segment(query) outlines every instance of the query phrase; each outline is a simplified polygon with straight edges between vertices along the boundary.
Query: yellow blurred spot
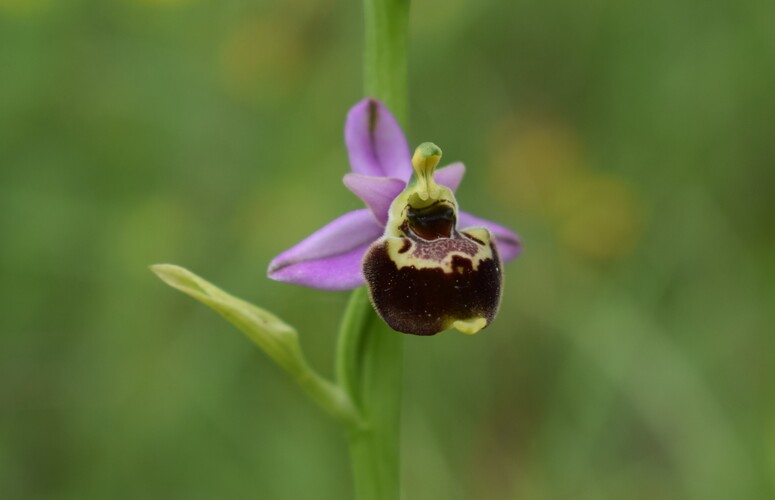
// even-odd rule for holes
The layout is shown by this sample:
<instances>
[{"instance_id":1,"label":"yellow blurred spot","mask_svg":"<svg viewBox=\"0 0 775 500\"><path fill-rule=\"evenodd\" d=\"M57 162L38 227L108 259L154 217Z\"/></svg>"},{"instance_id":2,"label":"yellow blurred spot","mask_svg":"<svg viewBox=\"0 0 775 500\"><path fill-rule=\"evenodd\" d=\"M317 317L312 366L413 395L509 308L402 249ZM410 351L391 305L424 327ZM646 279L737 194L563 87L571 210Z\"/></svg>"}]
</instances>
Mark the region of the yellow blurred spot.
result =
<instances>
[{"instance_id":1,"label":"yellow blurred spot","mask_svg":"<svg viewBox=\"0 0 775 500\"><path fill-rule=\"evenodd\" d=\"M290 86L299 81L306 59L300 26L289 18L281 17L248 20L237 26L223 43L220 49L218 65L220 80L225 88L233 97L250 102L257 98L270 99L291 90Z\"/></svg>"},{"instance_id":2,"label":"yellow blurred spot","mask_svg":"<svg viewBox=\"0 0 775 500\"><path fill-rule=\"evenodd\" d=\"M559 238L571 250L583 256L599 260L608 260L628 254L635 247L642 230L642 209L631 187L622 181L611 176L595 175L590 174L566 183L555 193L553 206L559 223Z\"/></svg>"},{"instance_id":3,"label":"yellow blurred spot","mask_svg":"<svg viewBox=\"0 0 775 500\"><path fill-rule=\"evenodd\" d=\"M16 17L23 17L42 13L48 10L51 5L51 0L0 0L0 14L10 15Z\"/></svg>"},{"instance_id":4,"label":"yellow blurred spot","mask_svg":"<svg viewBox=\"0 0 775 500\"><path fill-rule=\"evenodd\" d=\"M632 186L614 176L598 173L586 166L581 141L573 129L560 122L532 116L522 123L509 116L496 125L492 134L493 140L492 150L493 179L490 187L500 202L517 210L531 213L546 221L556 232L559 241L574 253L596 260L608 260L628 254L638 242L642 229L643 219L642 208Z\"/></svg>"},{"instance_id":5,"label":"yellow blurred spot","mask_svg":"<svg viewBox=\"0 0 775 500\"><path fill-rule=\"evenodd\" d=\"M578 139L572 130L557 122L539 119L529 123L520 123L508 116L496 126L492 134L493 142L491 149L493 156L490 160L493 169L492 190L503 204L540 213L544 212L546 207L546 198L551 195L564 180L578 170L580 162L580 147Z\"/></svg>"}]
</instances>

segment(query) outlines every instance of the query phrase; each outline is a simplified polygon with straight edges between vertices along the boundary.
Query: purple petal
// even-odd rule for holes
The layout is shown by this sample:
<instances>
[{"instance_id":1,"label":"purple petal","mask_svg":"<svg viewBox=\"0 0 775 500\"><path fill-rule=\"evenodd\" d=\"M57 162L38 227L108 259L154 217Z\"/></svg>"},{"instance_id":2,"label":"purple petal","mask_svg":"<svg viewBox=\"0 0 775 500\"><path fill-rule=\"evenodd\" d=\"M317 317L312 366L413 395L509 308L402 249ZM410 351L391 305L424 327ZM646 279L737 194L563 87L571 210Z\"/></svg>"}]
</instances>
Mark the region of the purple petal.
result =
<instances>
[{"instance_id":1,"label":"purple petal","mask_svg":"<svg viewBox=\"0 0 775 500\"><path fill-rule=\"evenodd\" d=\"M269 275L273 279L299 285L326 290L349 290L364 285L361 262L365 253L373 241L353 249L346 253L321 259L308 261L283 268Z\"/></svg>"},{"instance_id":2,"label":"purple petal","mask_svg":"<svg viewBox=\"0 0 775 500\"><path fill-rule=\"evenodd\" d=\"M375 99L364 99L355 105L348 114L345 127L345 140L347 147L352 171L356 173L374 176L393 177L407 181L411 175L412 171L410 151L402 130L394 117L384 105Z\"/></svg>"},{"instance_id":3,"label":"purple petal","mask_svg":"<svg viewBox=\"0 0 775 500\"><path fill-rule=\"evenodd\" d=\"M457 162L451 164L436 171L433 178L440 184L447 187L453 191L456 191L465 173L465 168L462 162Z\"/></svg>"},{"instance_id":4,"label":"purple petal","mask_svg":"<svg viewBox=\"0 0 775 500\"><path fill-rule=\"evenodd\" d=\"M398 179L386 177L376 177L353 173L349 173L344 176L343 181L347 188L362 200L372 212L381 225L385 225L388 218L388 211L391 203L403 190L405 186L405 182Z\"/></svg>"},{"instance_id":5,"label":"purple petal","mask_svg":"<svg viewBox=\"0 0 775 500\"><path fill-rule=\"evenodd\" d=\"M503 262L507 262L514 259L521 253L522 247L520 239L518 235L509 229L491 221L479 218L468 213L459 211L458 226L461 230L470 227L486 227L493 235L497 243L498 251Z\"/></svg>"},{"instance_id":6,"label":"purple petal","mask_svg":"<svg viewBox=\"0 0 775 500\"><path fill-rule=\"evenodd\" d=\"M370 245L383 234L383 229L375 220L368 209L360 209L341 216L317 231L295 246L277 256L269 265L268 276L272 279L310 287L328 290L344 290L354 288L364 283L361 271L361 262L363 255Z\"/></svg>"}]
</instances>

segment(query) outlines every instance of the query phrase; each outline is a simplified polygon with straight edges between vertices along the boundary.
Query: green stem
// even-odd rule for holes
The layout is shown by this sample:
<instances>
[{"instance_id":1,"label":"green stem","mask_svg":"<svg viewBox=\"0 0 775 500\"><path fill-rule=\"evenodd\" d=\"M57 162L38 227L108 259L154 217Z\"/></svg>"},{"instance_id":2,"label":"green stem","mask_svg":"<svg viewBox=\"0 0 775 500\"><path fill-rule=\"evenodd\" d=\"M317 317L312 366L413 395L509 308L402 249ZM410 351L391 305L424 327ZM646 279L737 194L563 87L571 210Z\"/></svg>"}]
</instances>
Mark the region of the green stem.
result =
<instances>
[{"instance_id":1,"label":"green stem","mask_svg":"<svg viewBox=\"0 0 775 500\"><path fill-rule=\"evenodd\" d=\"M356 496L357 500L396 500L400 497L399 460L399 449L404 336L391 330L376 314L370 302L365 287L353 291L340 331L337 374L339 384L355 403L363 420L361 425L350 425L348 436ZM407 59L409 0L364 0L365 43L364 56L364 91L366 95L381 100L405 127L408 112L407 91Z\"/></svg>"},{"instance_id":2,"label":"green stem","mask_svg":"<svg viewBox=\"0 0 775 500\"><path fill-rule=\"evenodd\" d=\"M403 336L391 330L375 313L369 301L365 287L353 291L344 319L340 336L338 376L339 384L348 392L360 411L364 424L350 427L348 435L356 495L357 500L395 500L399 498L399 436L401 412L400 405L402 384Z\"/></svg>"},{"instance_id":3,"label":"green stem","mask_svg":"<svg viewBox=\"0 0 775 500\"><path fill-rule=\"evenodd\" d=\"M364 90L366 95L380 99L393 113L401 124L405 126L408 108L407 91L407 60L408 50L409 0L364 0L365 41L364 58Z\"/></svg>"}]
</instances>

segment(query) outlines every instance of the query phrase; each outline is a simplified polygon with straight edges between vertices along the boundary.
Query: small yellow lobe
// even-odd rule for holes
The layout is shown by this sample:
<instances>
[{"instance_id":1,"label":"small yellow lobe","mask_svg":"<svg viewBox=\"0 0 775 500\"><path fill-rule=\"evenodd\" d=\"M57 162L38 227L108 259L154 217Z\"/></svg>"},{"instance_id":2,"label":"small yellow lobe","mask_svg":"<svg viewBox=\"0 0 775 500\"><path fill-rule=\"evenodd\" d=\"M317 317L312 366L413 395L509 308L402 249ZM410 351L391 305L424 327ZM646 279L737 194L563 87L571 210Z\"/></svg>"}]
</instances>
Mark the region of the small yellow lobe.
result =
<instances>
[{"instance_id":1,"label":"small yellow lobe","mask_svg":"<svg viewBox=\"0 0 775 500\"><path fill-rule=\"evenodd\" d=\"M458 320L453 323L452 327L463 333L468 335L472 335L480 331L486 326L487 322L485 318L480 317L466 320Z\"/></svg>"}]
</instances>

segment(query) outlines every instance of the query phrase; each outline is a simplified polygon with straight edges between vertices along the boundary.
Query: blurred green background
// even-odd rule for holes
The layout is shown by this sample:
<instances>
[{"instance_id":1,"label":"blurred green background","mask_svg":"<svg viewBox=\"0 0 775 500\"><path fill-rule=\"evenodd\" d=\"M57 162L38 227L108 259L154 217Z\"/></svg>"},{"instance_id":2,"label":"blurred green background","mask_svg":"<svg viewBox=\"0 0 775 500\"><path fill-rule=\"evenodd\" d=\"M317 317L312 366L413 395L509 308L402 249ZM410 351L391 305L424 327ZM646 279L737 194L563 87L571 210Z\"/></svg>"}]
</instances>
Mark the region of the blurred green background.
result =
<instances>
[{"instance_id":1,"label":"blurred green background","mask_svg":"<svg viewBox=\"0 0 775 500\"><path fill-rule=\"evenodd\" d=\"M469 171L457 197L465 209L516 228L525 240L524 256L506 267L506 288L500 315L490 329L472 338L450 332L433 338L407 338L403 455L405 499L775 499L775 164L775 8L770 1L680 0L676 2L576 1L416 0L412 10L410 143L432 140L443 148L446 161L465 161ZM335 423L322 416L260 351L212 312L161 283L146 267L159 261L182 264L231 292L266 307L298 327L310 362L330 376L337 324L348 295L303 289L265 279L270 258L360 202L340 184L348 165L341 133L346 112L361 96L361 8L356 0L0 0L0 499L341 499L352 497L346 448Z\"/></svg>"}]
</instances>

